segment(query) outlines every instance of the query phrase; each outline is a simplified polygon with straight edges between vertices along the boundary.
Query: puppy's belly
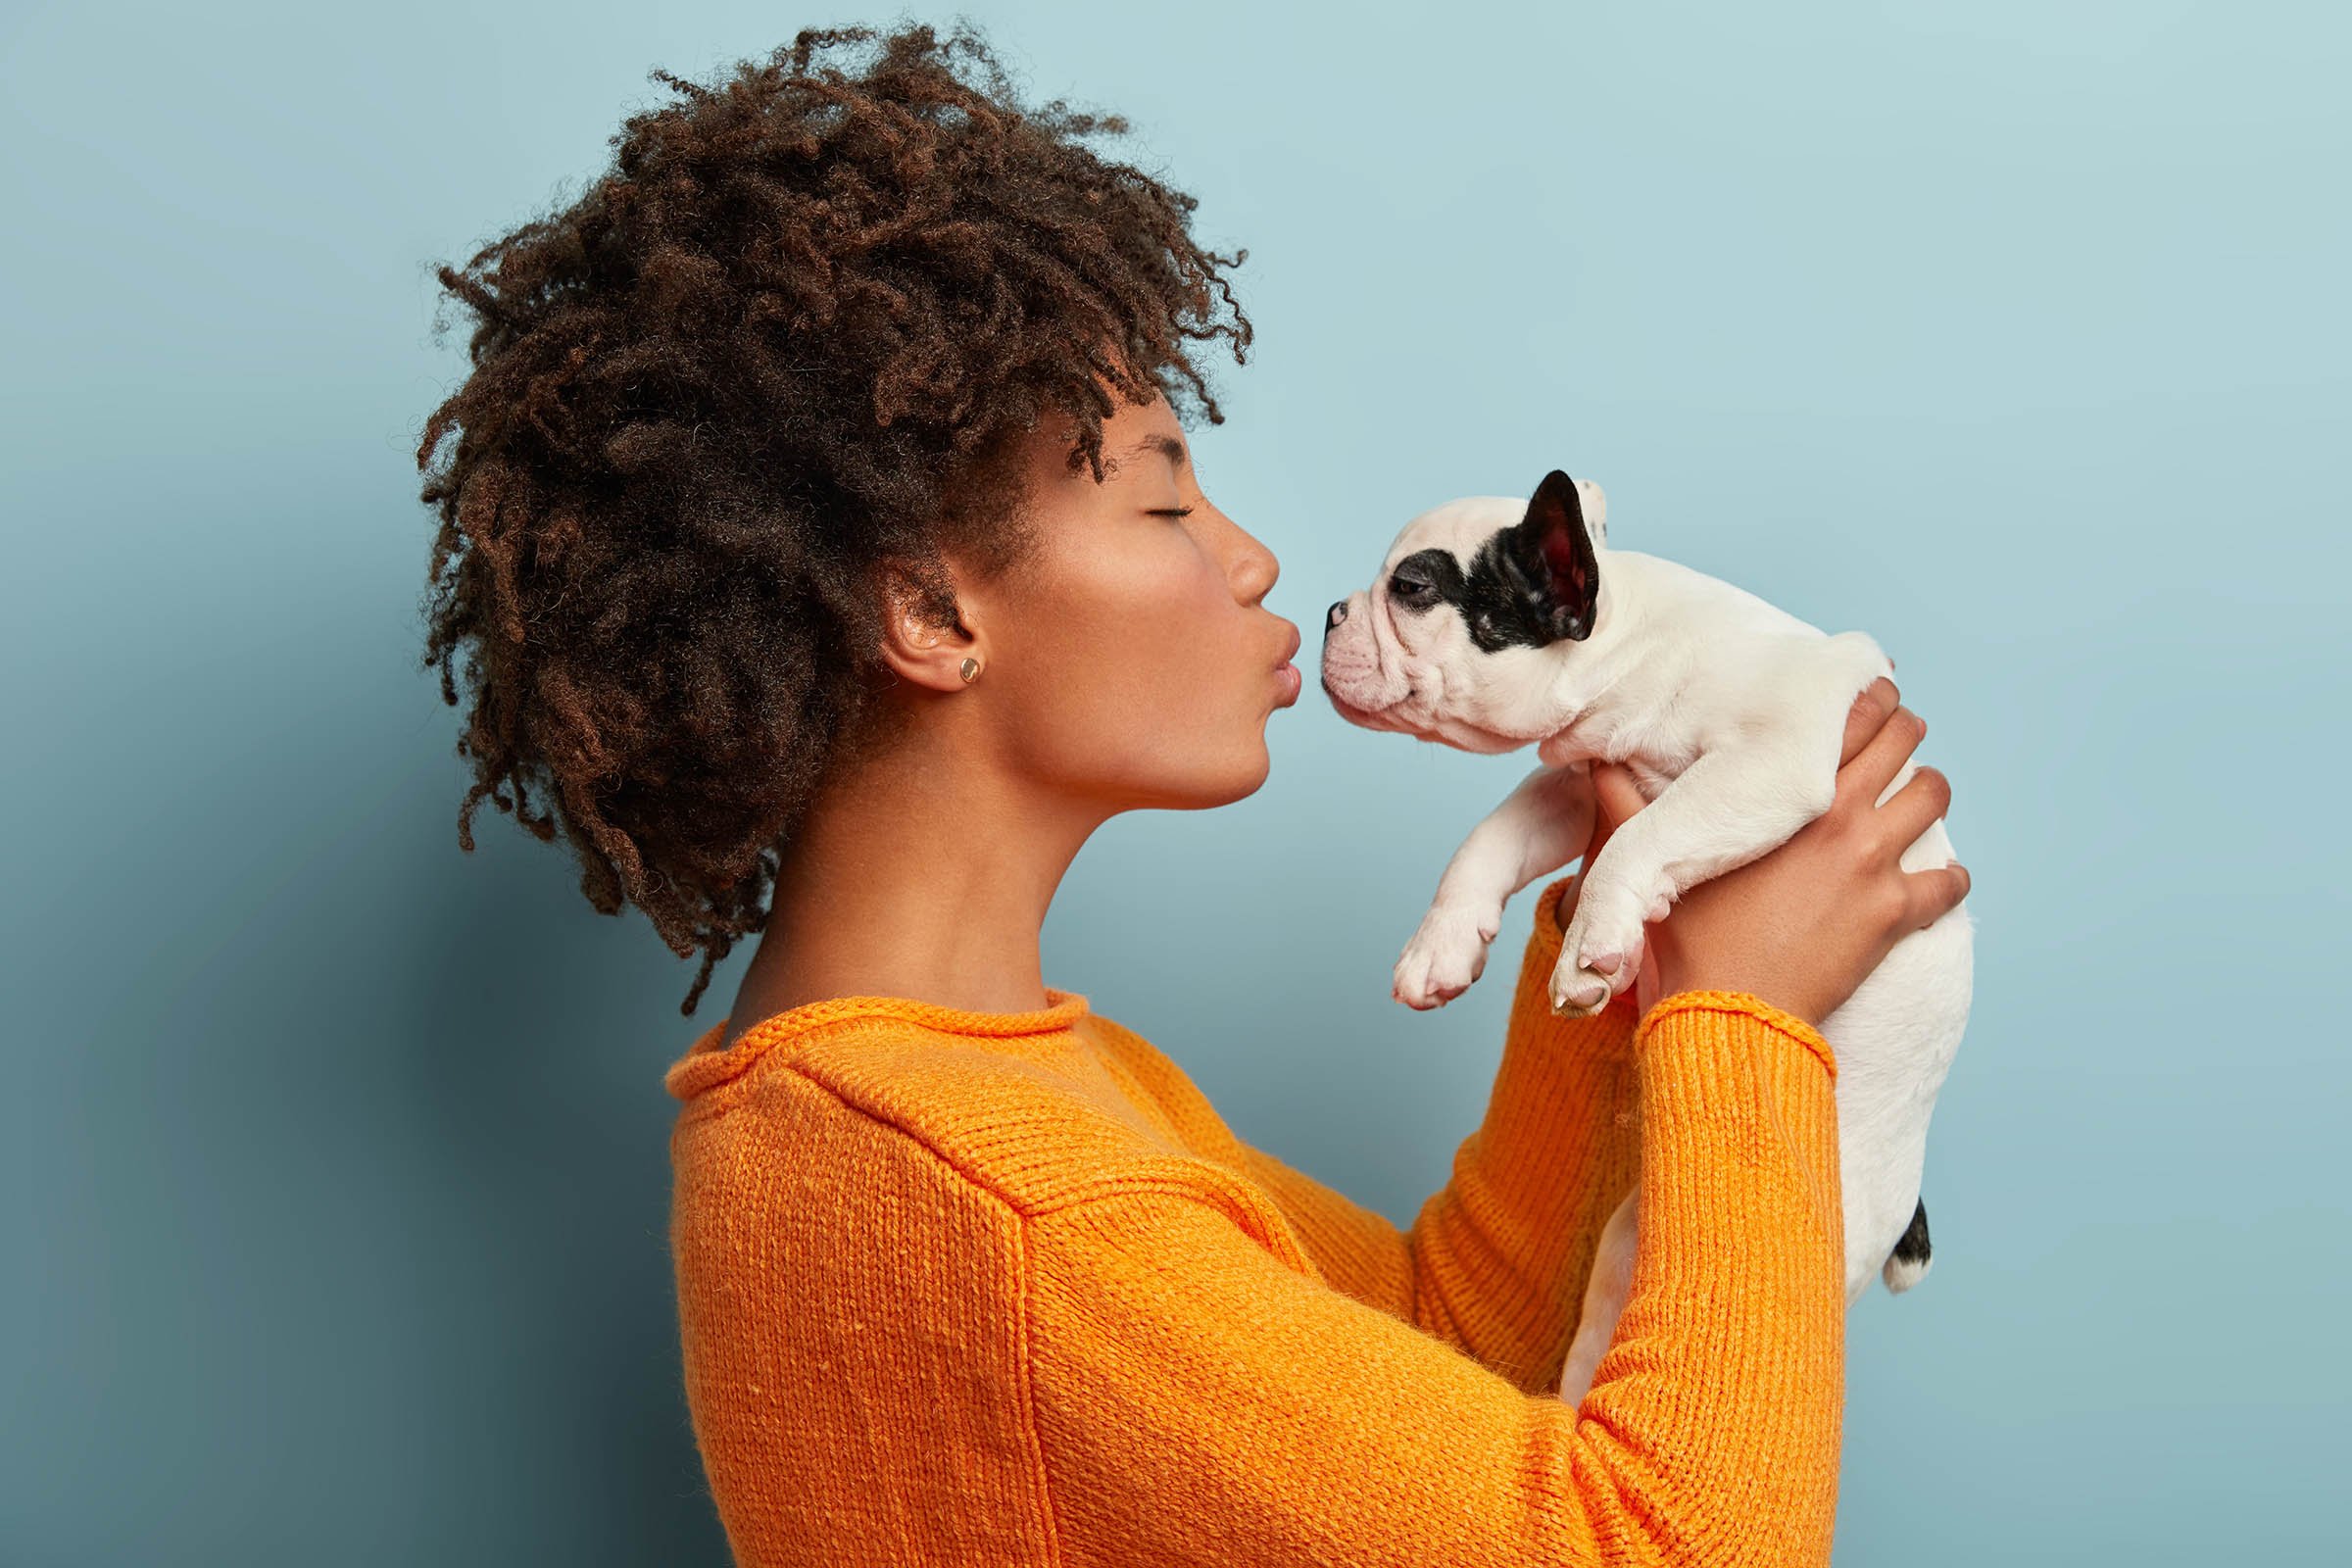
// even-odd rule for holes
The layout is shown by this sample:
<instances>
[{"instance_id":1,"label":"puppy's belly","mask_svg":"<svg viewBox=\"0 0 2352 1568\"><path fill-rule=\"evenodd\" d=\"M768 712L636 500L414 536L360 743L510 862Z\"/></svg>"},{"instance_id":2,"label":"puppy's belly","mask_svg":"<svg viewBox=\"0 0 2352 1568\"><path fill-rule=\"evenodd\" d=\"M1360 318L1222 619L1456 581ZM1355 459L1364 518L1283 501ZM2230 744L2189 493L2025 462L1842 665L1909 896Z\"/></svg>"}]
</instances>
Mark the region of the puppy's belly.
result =
<instances>
[{"instance_id":1,"label":"puppy's belly","mask_svg":"<svg viewBox=\"0 0 2352 1568\"><path fill-rule=\"evenodd\" d=\"M1973 984L1973 919L1963 904L1898 943L1840 1007L1824 1019L1820 1031L1838 1058L1837 1088L1848 1303L1860 1298L1910 1222L1920 1197L1926 1140L1933 1109L1966 1028ZM1944 866L1957 858L1944 824L1938 819L1905 850L1898 862L1906 872ZM1621 758L1644 797L1654 800L1681 771L1638 755ZM1881 797L1882 803L1907 784L1919 764L1908 760ZM1560 737L1556 743L1564 758L1603 756Z\"/></svg>"}]
</instances>

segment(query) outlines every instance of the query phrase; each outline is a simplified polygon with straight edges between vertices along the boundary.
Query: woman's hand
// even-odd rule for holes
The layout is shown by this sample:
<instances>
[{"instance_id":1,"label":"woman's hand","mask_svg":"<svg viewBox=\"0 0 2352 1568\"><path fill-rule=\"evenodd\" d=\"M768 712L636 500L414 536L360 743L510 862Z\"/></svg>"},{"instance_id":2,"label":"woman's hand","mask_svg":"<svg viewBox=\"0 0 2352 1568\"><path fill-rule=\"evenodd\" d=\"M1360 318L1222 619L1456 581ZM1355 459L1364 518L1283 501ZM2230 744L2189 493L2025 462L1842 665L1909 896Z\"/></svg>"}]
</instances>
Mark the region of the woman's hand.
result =
<instances>
[{"instance_id":1,"label":"woman's hand","mask_svg":"<svg viewBox=\"0 0 2352 1568\"><path fill-rule=\"evenodd\" d=\"M1848 716L1833 806L1767 855L1686 891L1664 920L1648 924L1636 996L1644 1012L1660 998L1692 989L1747 992L1816 1026L1848 998L1902 935L1929 925L1966 897L1970 877L1961 865L1903 872L1898 858L1949 807L1949 784L1939 771L1924 766L1883 806L1875 804L1925 735L1925 723L1900 704L1894 683L1882 676L1858 697ZM1617 763L1594 765L1598 819L1583 864L1589 867L1611 832L1646 804L1629 772ZM1559 900L1563 929L1571 918L1582 874Z\"/></svg>"}]
</instances>

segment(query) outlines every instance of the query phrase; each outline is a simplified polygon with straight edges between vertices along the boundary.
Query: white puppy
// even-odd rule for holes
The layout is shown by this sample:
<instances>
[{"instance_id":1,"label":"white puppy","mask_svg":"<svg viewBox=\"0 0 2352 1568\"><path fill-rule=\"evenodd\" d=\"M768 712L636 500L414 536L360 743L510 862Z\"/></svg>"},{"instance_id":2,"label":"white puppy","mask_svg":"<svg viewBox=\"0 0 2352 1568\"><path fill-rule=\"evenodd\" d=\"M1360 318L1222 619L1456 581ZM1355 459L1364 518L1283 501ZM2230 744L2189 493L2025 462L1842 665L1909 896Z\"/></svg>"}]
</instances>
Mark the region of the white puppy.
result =
<instances>
[{"instance_id":1,"label":"white puppy","mask_svg":"<svg viewBox=\"0 0 2352 1568\"><path fill-rule=\"evenodd\" d=\"M1850 704L1889 663L1874 640L1858 631L1830 636L1743 591L1659 557L1606 549L1602 491L1553 469L1527 503L1495 496L1459 499L1415 517L1393 542L1375 585L1329 608L1321 682L1338 710L1352 722L1490 754L1538 743L1542 765L1471 833L1445 870L1432 906L1395 969L1395 996L1417 1009L1443 1004L1479 976L1508 897L1583 854L1596 815L1589 768L1596 759L1625 763L1648 801L1587 866L1549 992L1557 1011L1590 1015L1636 982L1643 957L1643 928L1690 887L1764 855L1831 806ZM1958 906L1899 943L1820 1029L1836 1054L1849 1306L1877 1272L1897 1293L1925 1274L1931 1257L1920 1181L1931 1110L1963 1034L1972 990L1972 916ZM1560 1393L1580 1401L1614 1330L1631 1275L1639 1195L1629 1195L1605 1226ZM1952 864L1953 850L1938 820L1900 857L1906 871ZM1916 771L1908 761L1882 801Z\"/></svg>"}]
</instances>

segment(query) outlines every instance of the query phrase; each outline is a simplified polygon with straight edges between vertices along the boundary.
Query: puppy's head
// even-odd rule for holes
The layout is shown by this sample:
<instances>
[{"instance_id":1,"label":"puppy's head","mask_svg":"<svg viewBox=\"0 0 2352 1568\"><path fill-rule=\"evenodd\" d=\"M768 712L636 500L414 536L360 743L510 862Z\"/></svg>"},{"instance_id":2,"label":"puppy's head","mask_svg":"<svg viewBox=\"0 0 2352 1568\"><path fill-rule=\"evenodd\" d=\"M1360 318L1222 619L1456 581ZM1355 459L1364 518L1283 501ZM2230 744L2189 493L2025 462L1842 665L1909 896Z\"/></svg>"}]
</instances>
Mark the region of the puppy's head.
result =
<instances>
[{"instance_id":1,"label":"puppy's head","mask_svg":"<svg viewBox=\"0 0 2352 1568\"><path fill-rule=\"evenodd\" d=\"M1548 472L1529 500L1479 496L1449 502L1412 519L1393 542L1373 586L1329 607L1321 663L1322 685L1341 715L1363 727L1396 730L1476 752L1505 752L1546 736L1553 724L1546 694L1562 651L1592 635L1599 603L1599 550L1605 538L1605 500L1598 485Z\"/></svg>"}]
</instances>

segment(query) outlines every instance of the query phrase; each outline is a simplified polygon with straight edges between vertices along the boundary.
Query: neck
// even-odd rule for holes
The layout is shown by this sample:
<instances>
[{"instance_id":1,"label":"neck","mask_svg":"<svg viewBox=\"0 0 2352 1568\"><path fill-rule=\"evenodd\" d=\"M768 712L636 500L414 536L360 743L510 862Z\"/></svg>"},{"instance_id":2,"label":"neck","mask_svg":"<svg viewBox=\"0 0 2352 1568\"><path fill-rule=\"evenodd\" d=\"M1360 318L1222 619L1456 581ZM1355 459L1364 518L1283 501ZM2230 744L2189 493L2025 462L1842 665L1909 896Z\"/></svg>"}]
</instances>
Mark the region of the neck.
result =
<instances>
[{"instance_id":1,"label":"neck","mask_svg":"<svg viewBox=\"0 0 2352 1568\"><path fill-rule=\"evenodd\" d=\"M768 917L722 1035L722 1047L758 1021L806 1003L858 995L903 997L976 1011L1026 1011L1048 1005L1040 959L1040 931L1059 882L1081 845L1109 812L1042 794L998 769L956 763L952 749L916 742L850 770L811 800L784 853Z\"/></svg>"}]
</instances>

